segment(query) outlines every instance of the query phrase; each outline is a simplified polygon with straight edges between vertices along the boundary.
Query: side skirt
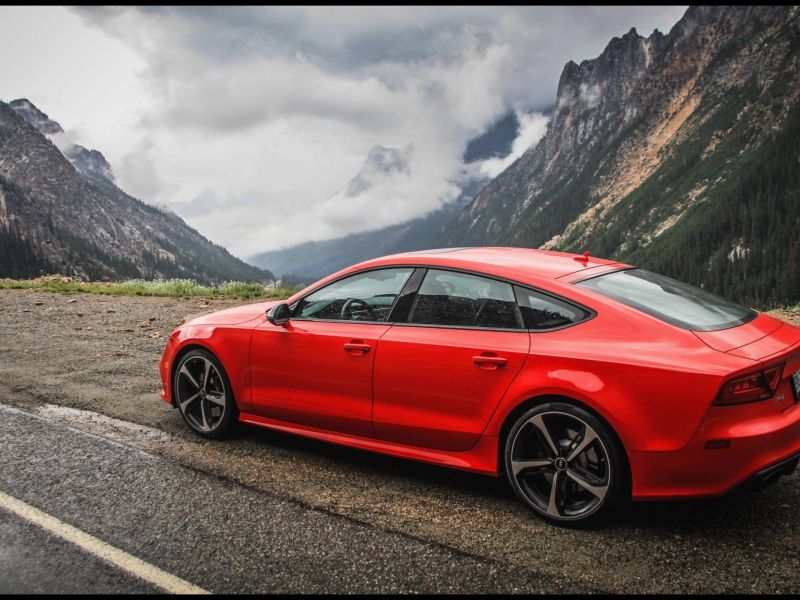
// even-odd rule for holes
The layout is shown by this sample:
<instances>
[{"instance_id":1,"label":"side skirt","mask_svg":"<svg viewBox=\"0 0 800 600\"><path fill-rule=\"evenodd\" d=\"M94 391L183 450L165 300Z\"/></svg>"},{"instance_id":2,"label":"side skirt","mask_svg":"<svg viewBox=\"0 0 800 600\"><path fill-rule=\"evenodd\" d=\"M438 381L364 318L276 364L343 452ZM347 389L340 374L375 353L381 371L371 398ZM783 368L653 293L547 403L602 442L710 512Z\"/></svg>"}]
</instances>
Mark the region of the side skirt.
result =
<instances>
[{"instance_id":1,"label":"side skirt","mask_svg":"<svg viewBox=\"0 0 800 600\"><path fill-rule=\"evenodd\" d=\"M245 423L324 441L412 460L416 460L498 477L497 463L498 441L496 437L482 436L473 448L464 452L449 452L399 444L387 441L335 432L278 420L248 413L240 412L239 421Z\"/></svg>"}]
</instances>

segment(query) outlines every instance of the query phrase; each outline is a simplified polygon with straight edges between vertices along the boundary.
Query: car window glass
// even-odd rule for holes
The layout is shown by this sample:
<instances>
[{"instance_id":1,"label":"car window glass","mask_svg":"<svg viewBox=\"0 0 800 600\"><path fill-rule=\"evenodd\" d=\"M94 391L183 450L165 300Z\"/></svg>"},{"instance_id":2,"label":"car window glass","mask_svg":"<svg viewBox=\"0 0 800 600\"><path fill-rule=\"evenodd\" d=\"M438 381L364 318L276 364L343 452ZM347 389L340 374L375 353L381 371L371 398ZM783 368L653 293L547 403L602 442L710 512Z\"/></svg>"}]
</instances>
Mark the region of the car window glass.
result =
<instances>
[{"instance_id":1,"label":"car window glass","mask_svg":"<svg viewBox=\"0 0 800 600\"><path fill-rule=\"evenodd\" d=\"M395 300L413 271L413 268L389 268L360 273L336 281L308 295L300 301L294 311L294 317L333 320L364 321L386 321Z\"/></svg>"},{"instance_id":2,"label":"car window glass","mask_svg":"<svg viewBox=\"0 0 800 600\"><path fill-rule=\"evenodd\" d=\"M522 323L511 284L483 277L462 273L429 269L417 294L407 322L419 324L514 329L522 329Z\"/></svg>"},{"instance_id":3,"label":"car window glass","mask_svg":"<svg viewBox=\"0 0 800 600\"><path fill-rule=\"evenodd\" d=\"M629 269L605 274L579 282L577 284L620 302L678 327L698 331L713 331L733 327L747 322L755 318L756 313L750 309L716 296L701 289L665 276L640 269Z\"/></svg>"},{"instance_id":4,"label":"car window glass","mask_svg":"<svg viewBox=\"0 0 800 600\"><path fill-rule=\"evenodd\" d=\"M534 330L541 330L562 327L579 322L590 315L585 310L564 301L525 288L517 287L516 290L523 319L526 328Z\"/></svg>"}]
</instances>

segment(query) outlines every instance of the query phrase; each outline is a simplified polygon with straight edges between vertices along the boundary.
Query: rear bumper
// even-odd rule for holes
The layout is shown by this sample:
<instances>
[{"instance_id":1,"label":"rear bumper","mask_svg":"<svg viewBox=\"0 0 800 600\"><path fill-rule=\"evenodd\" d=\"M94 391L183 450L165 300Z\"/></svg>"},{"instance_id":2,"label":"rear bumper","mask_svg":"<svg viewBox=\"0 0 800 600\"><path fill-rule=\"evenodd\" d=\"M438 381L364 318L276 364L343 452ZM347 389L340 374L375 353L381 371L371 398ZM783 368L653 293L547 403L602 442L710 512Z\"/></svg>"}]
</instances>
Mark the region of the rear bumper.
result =
<instances>
[{"instance_id":1,"label":"rear bumper","mask_svg":"<svg viewBox=\"0 0 800 600\"><path fill-rule=\"evenodd\" d=\"M712 409L709 417L686 448L678 452L660 453L629 453L633 478L632 496L636 500L695 498L720 496L747 482L755 484L768 482L794 466L800 453L800 404L796 403L782 412L774 411L770 414L754 417L755 412L772 410L770 406L724 407ZM710 440L730 440L729 447L722 449L708 449L704 446Z\"/></svg>"},{"instance_id":2,"label":"rear bumper","mask_svg":"<svg viewBox=\"0 0 800 600\"><path fill-rule=\"evenodd\" d=\"M792 474L795 470L800 460L800 452L784 460L763 469L744 482L740 487L748 489L761 489L775 482L779 477Z\"/></svg>"}]
</instances>

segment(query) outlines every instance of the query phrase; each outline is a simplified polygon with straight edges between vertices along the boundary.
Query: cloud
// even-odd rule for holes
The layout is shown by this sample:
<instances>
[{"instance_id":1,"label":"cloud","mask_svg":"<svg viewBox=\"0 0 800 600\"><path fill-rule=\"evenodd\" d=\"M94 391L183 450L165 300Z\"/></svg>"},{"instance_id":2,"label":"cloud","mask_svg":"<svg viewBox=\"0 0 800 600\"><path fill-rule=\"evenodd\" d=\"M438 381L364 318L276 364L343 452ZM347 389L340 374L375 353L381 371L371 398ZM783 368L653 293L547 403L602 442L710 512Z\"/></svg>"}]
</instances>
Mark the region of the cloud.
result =
<instances>
[{"instance_id":1,"label":"cloud","mask_svg":"<svg viewBox=\"0 0 800 600\"><path fill-rule=\"evenodd\" d=\"M293 63L282 60L259 59L242 65L207 68L202 77L196 77L194 73L187 73L169 98L161 115L154 123L160 125L214 130L230 133L288 116L313 116L322 115L327 118L366 127L377 128L389 126L397 110L401 110L400 98L376 78L356 79L330 76L309 63Z\"/></svg>"},{"instance_id":2,"label":"cloud","mask_svg":"<svg viewBox=\"0 0 800 600\"><path fill-rule=\"evenodd\" d=\"M549 118L540 112L535 112L529 114L517 111L517 118L520 124L519 133L512 145L512 149L509 155L503 158L493 158L482 161L479 165L479 172L484 175L493 178L498 175L520 157L525 151L539 142L546 132Z\"/></svg>"},{"instance_id":3,"label":"cloud","mask_svg":"<svg viewBox=\"0 0 800 600\"><path fill-rule=\"evenodd\" d=\"M669 28L684 12L680 7L344 7L160 7L74 8L87 27L129 47L146 67L136 71L138 88L126 110L132 122L108 135L113 148L128 147L110 158L122 189L129 189L149 202L170 205L205 235L242 255L400 222L433 210L453 196L466 142L513 107L517 107L522 126L511 157L481 163L484 174L496 175L542 135L547 120L539 113L554 104L557 80L566 61L596 57L611 38L636 26L640 32ZM370 149L377 145L402 149L410 144L414 149L408 176L393 178L346 204L338 194L361 167ZM586 102L591 102L595 90L585 90Z\"/></svg>"},{"instance_id":4,"label":"cloud","mask_svg":"<svg viewBox=\"0 0 800 600\"><path fill-rule=\"evenodd\" d=\"M175 186L168 183L161 176L154 157L154 141L150 136L140 139L133 149L122 157L115 171L115 175L118 180L125 182L124 190L135 197L146 200L158 198L165 192L173 190Z\"/></svg>"}]
</instances>

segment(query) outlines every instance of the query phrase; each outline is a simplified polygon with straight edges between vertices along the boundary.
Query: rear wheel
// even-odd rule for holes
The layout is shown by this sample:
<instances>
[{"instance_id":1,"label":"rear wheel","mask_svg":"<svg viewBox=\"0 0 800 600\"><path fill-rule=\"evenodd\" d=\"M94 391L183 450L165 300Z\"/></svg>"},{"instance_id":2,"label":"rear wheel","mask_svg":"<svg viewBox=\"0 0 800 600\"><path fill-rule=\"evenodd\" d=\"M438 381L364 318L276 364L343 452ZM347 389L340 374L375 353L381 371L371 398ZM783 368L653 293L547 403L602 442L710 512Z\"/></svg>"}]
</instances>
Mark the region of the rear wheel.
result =
<instances>
[{"instance_id":1,"label":"rear wheel","mask_svg":"<svg viewBox=\"0 0 800 600\"><path fill-rule=\"evenodd\" d=\"M505 450L506 473L513 489L532 509L548 521L566 525L582 525L603 519L624 495L628 480L627 465L621 446L606 424L586 410L568 403L554 402L533 407L517 418L506 439Z\"/></svg>"},{"instance_id":2,"label":"rear wheel","mask_svg":"<svg viewBox=\"0 0 800 600\"><path fill-rule=\"evenodd\" d=\"M236 422L236 407L227 376L221 364L209 351L197 349L189 352L182 357L175 370L173 389L175 393L175 403L185 421L194 431L203 436L211 438L217 438L227 434Z\"/></svg>"}]
</instances>

